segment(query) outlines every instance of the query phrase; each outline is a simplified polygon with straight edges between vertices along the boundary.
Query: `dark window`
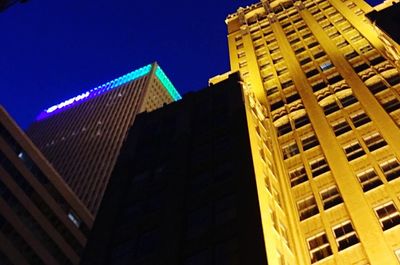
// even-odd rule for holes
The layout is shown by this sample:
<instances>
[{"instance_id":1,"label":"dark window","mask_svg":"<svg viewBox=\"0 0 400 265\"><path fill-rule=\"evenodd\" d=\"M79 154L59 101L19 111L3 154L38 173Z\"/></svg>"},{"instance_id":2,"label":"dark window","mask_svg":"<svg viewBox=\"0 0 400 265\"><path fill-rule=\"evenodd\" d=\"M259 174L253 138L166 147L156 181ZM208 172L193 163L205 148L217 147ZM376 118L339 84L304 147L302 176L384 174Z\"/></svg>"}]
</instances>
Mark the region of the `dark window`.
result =
<instances>
[{"instance_id":1,"label":"dark window","mask_svg":"<svg viewBox=\"0 0 400 265\"><path fill-rule=\"evenodd\" d=\"M295 126L295 128L299 128L306 125L310 123L309 119L307 115L305 115L301 117L294 120Z\"/></svg>"},{"instance_id":2,"label":"dark window","mask_svg":"<svg viewBox=\"0 0 400 265\"><path fill-rule=\"evenodd\" d=\"M339 136L349 131L351 131L351 128L347 121L343 119L343 120L338 123L334 125L333 124L333 129L336 136Z\"/></svg>"},{"instance_id":3,"label":"dark window","mask_svg":"<svg viewBox=\"0 0 400 265\"><path fill-rule=\"evenodd\" d=\"M298 93L293 93L295 94L292 94L286 97L286 100L287 104L291 103L299 99L300 99L300 97Z\"/></svg>"},{"instance_id":4,"label":"dark window","mask_svg":"<svg viewBox=\"0 0 400 265\"><path fill-rule=\"evenodd\" d=\"M319 74L319 71L317 69L313 69L310 71L306 72L306 77L309 78L318 74Z\"/></svg>"},{"instance_id":5,"label":"dark window","mask_svg":"<svg viewBox=\"0 0 400 265\"><path fill-rule=\"evenodd\" d=\"M360 72L369 68L369 66L365 63L363 63L354 67L355 72L359 73Z\"/></svg>"},{"instance_id":6,"label":"dark window","mask_svg":"<svg viewBox=\"0 0 400 265\"><path fill-rule=\"evenodd\" d=\"M312 85L312 88L313 92L316 92L326 87L326 84L325 83L321 81L322 82L319 82L315 84Z\"/></svg>"},{"instance_id":7,"label":"dark window","mask_svg":"<svg viewBox=\"0 0 400 265\"><path fill-rule=\"evenodd\" d=\"M376 132L374 134L363 137L363 139L367 146L370 152L374 151L387 145L386 141L382 138L380 134Z\"/></svg>"},{"instance_id":8,"label":"dark window","mask_svg":"<svg viewBox=\"0 0 400 265\"><path fill-rule=\"evenodd\" d=\"M311 258L311 262L314 263L327 257L333 254L332 253L332 252L329 242L325 233L320 234L307 239L309 249Z\"/></svg>"},{"instance_id":9,"label":"dark window","mask_svg":"<svg viewBox=\"0 0 400 265\"><path fill-rule=\"evenodd\" d=\"M343 78L339 75L335 75L333 76L328 78L329 85L330 84L334 84L338 82L343 80Z\"/></svg>"},{"instance_id":10,"label":"dark window","mask_svg":"<svg viewBox=\"0 0 400 265\"><path fill-rule=\"evenodd\" d=\"M337 111L340 109L336 102L333 102L329 104L323 107L323 108L325 115L328 115Z\"/></svg>"},{"instance_id":11,"label":"dark window","mask_svg":"<svg viewBox=\"0 0 400 265\"><path fill-rule=\"evenodd\" d=\"M291 86L292 84L293 86L293 81L291 80L289 80L285 82L281 84L281 85L283 89Z\"/></svg>"},{"instance_id":12,"label":"dark window","mask_svg":"<svg viewBox=\"0 0 400 265\"><path fill-rule=\"evenodd\" d=\"M316 59L317 59L327 54L323 51L321 51L317 53L314 55L315 60Z\"/></svg>"},{"instance_id":13,"label":"dark window","mask_svg":"<svg viewBox=\"0 0 400 265\"><path fill-rule=\"evenodd\" d=\"M372 189L381 185L382 185L382 181L381 180L373 168L371 168L357 174L357 178L358 178L360 183L362 187L364 192L368 191Z\"/></svg>"},{"instance_id":14,"label":"dark window","mask_svg":"<svg viewBox=\"0 0 400 265\"><path fill-rule=\"evenodd\" d=\"M308 57L305 58L300 61L300 62L301 65L308 64L306 63L311 62L311 59Z\"/></svg>"},{"instance_id":15,"label":"dark window","mask_svg":"<svg viewBox=\"0 0 400 265\"><path fill-rule=\"evenodd\" d=\"M332 228L337 242L339 251L347 248L358 243L360 241L359 240L355 231L350 221L341 224Z\"/></svg>"},{"instance_id":16,"label":"dark window","mask_svg":"<svg viewBox=\"0 0 400 265\"><path fill-rule=\"evenodd\" d=\"M376 57L370 60L370 62L372 65L376 65L386 60L381 56L377 56L379 57Z\"/></svg>"},{"instance_id":17,"label":"dark window","mask_svg":"<svg viewBox=\"0 0 400 265\"><path fill-rule=\"evenodd\" d=\"M289 172L290 179L291 185L291 187L293 187L307 181L308 179L304 166L302 166L298 168Z\"/></svg>"},{"instance_id":18,"label":"dark window","mask_svg":"<svg viewBox=\"0 0 400 265\"><path fill-rule=\"evenodd\" d=\"M276 87L272 87L274 88L271 88L266 91L267 93L267 95L271 95L277 92L278 92L278 88Z\"/></svg>"},{"instance_id":19,"label":"dark window","mask_svg":"<svg viewBox=\"0 0 400 265\"><path fill-rule=\"evenodd\" d=\"M349 60L358 56L359 54L357 52L353 51L353 52L346 54L345 57L348 61ZM347 42L346 44L348 44Z\"/></svg>"},{"instance_id":20,"label":"dark window","mask_svg":"<svg viewBox=\"0 0 400 265\"><path fill-rule=\"evenodd\" d=\"M384 109L389 113L394 112L396 110L400 109L400 103L398 99L397 98L393 98L393 99L388 101L383 104Z\"/></svg>"},{"instance_id":21,"label":"dark window","mask_svg":"<svg viewBox=\"0 0 400 265\"><path fill-rule=\"evenodd\" d=\"M325 210L326 210L330 208L343 202L342 198L336 186L335 185L328 188L321 191L320 190L320 195L323 203L324 209Z\"/></svg>"},{"instance_id":22,"label":"dark window","mask_svg":"<svg viewBox=\"0 0 400 265\"><path fill-rule=\"evenodd\" d=\"M400 177L400 165L399 161L395 158L393 158L389 160L379 164L387 180L390 181L392 180Z\"/></svg>"},{"instance_id":23,"label":"dark window","mask_svg":"<svg viewBox=\"0 0 400 265\"><path fill-rule=\"evenodd\" d=\"M329 171L330 169L324 157L320 158L311 162L310 165L313 177L316 177L324 173Z\"/></svg>"},{"instance_id":24,"label":"dark window","mask_svg":"<svg viewBox=\"0 0 400 265\"><path fill-rule=\"evenodd\" d=\"M343 106L344 107L350 106L351 105L357 102L358 102L357 98L352 95L350 95L339 99L341 103Z\"/></svg>"},{"instance_id":25,"label":"dark window","mask_svg":"<svg viewBox=\"0 0 400 265\"><path fill-rule=\"evenodd\" d=\"M273 111L279 108L284 106L284 102L281 100L280 100L272 104L271 105L271 111Z\"/></svg>"},{"instance_id":26,"label":"dark window","mask_svg":"<svg viewBox=\"0 0 400 265\"><path fill-rule=\"evenodd\" d=\"M318 145L319 145L318 139L317 139L315 135L311 135L301 139L302 145L303 145L303 149L304 151L312 148Z\"/></svg>"},{"instance_id":27,"label":"dark window","mask_svg":"<svg viewBox=\"0 0 400 265\"><path fill-rule=\"evenodd\" d=\"M387 78L387 82L392 86L397 85L399 82L400 84L400 75L398 74L395 75L389 78Z\"/></svg>"},{"instance_id":28,"label":"dark window","mask_svg":"<svg viewBox=\"0 0 400 265\"><path fill-rule=\"evenodd\" d=\"M291 125L289 122L285 124L280 126L277 128L278 132L278 136L280 136L288 133L292 131Z\"/></svg>"},{"instance_id":29,"label":"dark window","mask_svg":"<svg viewBox=\"0 0 400 265\"><path fill-rule=\"evenodd\" d=\"M371 93L375 94L384 90L387 88L385 84L382 82L380 81L371 85L368 85L368 89L372 92Z\"/></svg>"},{"instance_id":30,"label":"dark window","mask_svg":"<svg viewBox=\"0 0 400 265\"><path fill-rule=\"evenodd\" d=\"M312 42L314 43L311 43L307 46L310 48L316 47L318 44L317 42Z\"/></svg>"},{"instance_id":31,"label":"dark window","mask_svg":"<svg viewBox=\"0 0 400 265\"><path fill-rule=\"evenodd\" d=\"M386 230L391 228L399 224L400 224L400 216L398 211L393 202L390 202L376 208L375 207L375 211L378 217L381 224L383 230Z\"/></svg>"},{"instance_id":32,"label":"dark window","mask_svg":"<svg viewBox=\"0 0 400 265\"><path fill-rule=\"evenodd\" d=\"M301 47L296 50L295 51L296 54L298 54L306 50L305 49L304 47Z\"/></svg>"},{"instance_id":33,"label":"dark window","mask_svg":"<svg viewBox=\"0 0 400 265\"><path fill-rule=\"evenodd\" d=\"M297 205L300 217L300 220L304 220L319 213L319 212L314 196L311 196L297 202Z\"/></svg>"},{"instance_id":34,"label":"dark window","mask_svg":"<svg viewBox=\"0 0 400 265\"><path fill-rule=\"evenodd\" d=\"M345 147L344 146L344 150L346 154L348 160L351 161L355 159L364 155L365 153L365 152L362 148L358 141L356 141L351 144Z\"/></svg>"},{"instance_id":35,"label":"dark window","mask_svg":"<svg viewBox=\"0 0 400 265\"><path fill-rule=\"evenodd\" d=\"M370 119L365 112L360 112L362 113L358 113L354 115L353 115L350 117L355 127L359 127L370 122L371 121Z\"/></svg>"}]
</instances>

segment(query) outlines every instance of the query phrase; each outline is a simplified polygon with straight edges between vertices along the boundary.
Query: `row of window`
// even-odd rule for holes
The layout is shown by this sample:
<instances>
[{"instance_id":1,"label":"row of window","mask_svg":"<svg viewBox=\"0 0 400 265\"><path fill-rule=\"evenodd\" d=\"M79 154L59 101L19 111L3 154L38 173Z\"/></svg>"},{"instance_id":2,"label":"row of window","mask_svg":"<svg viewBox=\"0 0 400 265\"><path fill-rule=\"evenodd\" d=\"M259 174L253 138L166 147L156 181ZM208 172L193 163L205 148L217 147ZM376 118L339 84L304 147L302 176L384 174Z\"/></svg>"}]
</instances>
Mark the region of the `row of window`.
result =
<instances>
[{"instance_id":1,"label":"row of window","mask_svg":"<svg viewBox=\"0 0 400 265\"><path fill-rule=\"evenodd\" d=\"M356 233L350 220L349 220L332 227L332 231L336 241L339 252L340 251L358 243L359 241L358 237ZM318 234L307 239L308 246L310 253L311 258L311 262L314 263L327 257L332 255L332 250L326 234L327 233L323 232Z\"/></svg>"},{"instance_id":2,"label":"row of window","mask_svg":"<svg viewBox=\"0 0 400 265\"><path fill-rule=\"evenodd\" d=\"M358 243L359 241L358 237L350 220L348 220L331 228L336 241L339 252L340 251ZM332 255L332 250L326 234L327 233L323 232L318 234L307 239L308 247L310 252L311 260L313 263ZM399 224L400 224L400 214L398 210L392 201L386 203L375 208L374 210L383 230L389 229Z\"/></svg>"},{"instance_id":3,"label":"row of window","mask_svg":"<svg viewBox=\"0 0 400 265\"><path fill-rule=\"evenodd\" d=\"M296 155L300 153L297 143L293 140L293 141L286 145L282 147L283 155L284 159L287 159ZM300 140L304 151L308 150L314 147L319 145L319 142L314 133L303 137Z\"/></svg>"}]
</instances>

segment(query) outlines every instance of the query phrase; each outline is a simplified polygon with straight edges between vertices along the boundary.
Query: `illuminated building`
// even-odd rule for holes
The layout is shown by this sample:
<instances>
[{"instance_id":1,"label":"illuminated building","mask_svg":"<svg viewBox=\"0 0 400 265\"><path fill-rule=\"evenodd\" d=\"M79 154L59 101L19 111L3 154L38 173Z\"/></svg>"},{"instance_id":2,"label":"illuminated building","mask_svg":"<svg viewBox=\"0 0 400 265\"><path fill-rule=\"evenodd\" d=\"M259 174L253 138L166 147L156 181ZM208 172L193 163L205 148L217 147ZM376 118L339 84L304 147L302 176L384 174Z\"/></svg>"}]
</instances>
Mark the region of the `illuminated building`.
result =
<instances>
[{"instance_id":1,"label":"illuminated building","mask_svg":"<svg viewBox=\"0 0 400 265\"><path fill-rule=\"evenodd\" d=\"M0 264L7 265L47 264L52 265L64 264L73 265L79 264L81 254L86 244L87 237L93 221L90 213L29 139L0 105Z\"/></svg>"},{"instance_id":2,"label":"illuminated building","mask_svg":"<svg viewBox=\"0 0 400 265\"><path fill-rule=\"evenodd\" d=\"M45 110L38 116L37 121L30 126L27 133L34 142L91 212L95 215L123 141L129 128L133 124L136 114L143 111L151 111L173 101L180 99L180 95L158 65L154 63L141 68L105 84L97 87Z\"/></svg>"},{"instance_id":3,"label":"illuminated building","mask_svg":"<svg viewBox=\"0 0 400 265\"><path fill-rule=\"evenodd\" d=\"M400 254L400 163L400 83L399 68L387 54L384 45L363 15L373 9L361 0L326 0L276 1L261 2L239 10L227 18L231 71L240 70L247 88L247 111L252 149L268 264L399 264Z\"/></svg>"},{"instance_id":4,"label":"illuminated building","mask_svg":"<svg viewBox=\"0 0 400 265\"><path fill-rule=\"evenodd\" d=\"M98 214L82 260L82 265L131 264L152 265L201 265L263 265L267 264L261 227L254 173L241 86L238 74L234 74L224 81L198 92L186 94L182 100L149 113L140 114L131 129L117 162Z\"/></svg>"}]
</instances>

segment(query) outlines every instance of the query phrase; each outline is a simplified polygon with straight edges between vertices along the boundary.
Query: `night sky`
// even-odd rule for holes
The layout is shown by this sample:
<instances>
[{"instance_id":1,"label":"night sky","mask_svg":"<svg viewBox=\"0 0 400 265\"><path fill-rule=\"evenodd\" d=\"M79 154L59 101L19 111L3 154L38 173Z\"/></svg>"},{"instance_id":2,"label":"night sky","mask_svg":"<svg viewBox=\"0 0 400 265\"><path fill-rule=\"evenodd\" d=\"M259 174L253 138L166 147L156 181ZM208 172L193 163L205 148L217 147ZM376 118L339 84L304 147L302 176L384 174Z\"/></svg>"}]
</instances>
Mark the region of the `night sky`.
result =
<instances>
[{"instance_id":1,"label":"night sky","mask_svg":"<svg viewBox=\"0 0 400 265\"><path fill-rule=\"evenodd\" d=\"M227 44L225 19L227 15L236 11L238 7L257 2L257 0L238 0L170 1L160 0L145 1L131 0L31 0L25 4L18 4L0 14L1 35L0 40L0 102L7 110L22 128L26 128L42 110L152 62L157 61L181 94L207 86L208 78L229 70L229 60Z\"/></svg>"}]
</instances>

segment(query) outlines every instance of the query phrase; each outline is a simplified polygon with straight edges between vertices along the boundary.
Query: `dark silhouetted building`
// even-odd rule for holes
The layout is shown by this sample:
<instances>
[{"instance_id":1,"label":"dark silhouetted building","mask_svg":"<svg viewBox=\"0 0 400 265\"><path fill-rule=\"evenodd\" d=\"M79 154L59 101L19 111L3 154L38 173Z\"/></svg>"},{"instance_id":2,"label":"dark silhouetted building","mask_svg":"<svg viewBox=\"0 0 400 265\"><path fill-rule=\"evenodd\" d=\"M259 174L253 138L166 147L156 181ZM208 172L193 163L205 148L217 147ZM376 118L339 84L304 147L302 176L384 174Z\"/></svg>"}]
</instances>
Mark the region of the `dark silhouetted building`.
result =
<instances>
[{"instance_id":1,"label":"dark silhouetted building","mask_svg":"<svg viewBox=\"0 0 400 265\"><path fill-rule=\"evenodd\" d=\"M114 80L47 109L39 115L36 122L31 125L27 132L30 137L92 213L95 214L99 205L127 131L133 123L137 112L150 111L181 98L175 88L159 66L155 62Z\"/></svg>"},{"instance_id":2,"label":"dark silhouetted building","mask_svg":"<svg viewBox=\"0 0 400 265\"><path fill-rule=\"evenodd\" d=\"M400 4L398 0L390 2L388 1L376 6L374 10L366 14L366 16L370 21L374 27L375 30L385 47L387 56L397 63L400 68L400 30L399 32L400 24L400 20L398 19L400 16Z\"/></svg>"},{"instance_id":3,"label":"dark silhouetted building","mask_svg":"<svg viewBox=\"0 0 400 265\"><path fill-rule=\"evenodd\" d=\"M88 234L93 222L91 214L71 190L49 163L0 105L0 264L5 265L45 264L52 265L74 265L79 264L81 254L86 243Z\"/></svg>"},{"instance_id":4,"label":"dark silhouetted building","mask_svg":"<svg viewBox=\"0 0 400 265\"><path fill-rule=\"evenodd\" d=\"M230 265L267 264L264 241L246 118L244 99L238 74L233 74L226 80L198 92L185 95L184 99L149 113L140 114L130 131L117 162L94 225L82 263L86 265L125 264L189 265L202 264Z\"/></svg>"}]
</instances>

